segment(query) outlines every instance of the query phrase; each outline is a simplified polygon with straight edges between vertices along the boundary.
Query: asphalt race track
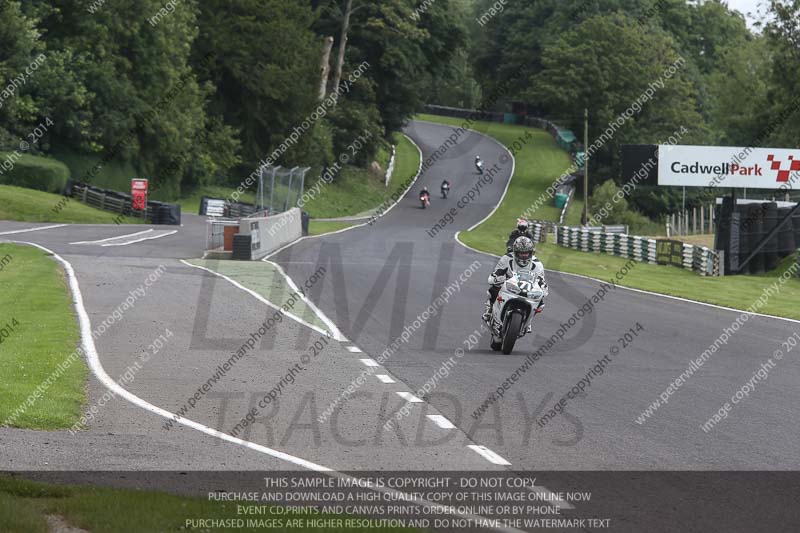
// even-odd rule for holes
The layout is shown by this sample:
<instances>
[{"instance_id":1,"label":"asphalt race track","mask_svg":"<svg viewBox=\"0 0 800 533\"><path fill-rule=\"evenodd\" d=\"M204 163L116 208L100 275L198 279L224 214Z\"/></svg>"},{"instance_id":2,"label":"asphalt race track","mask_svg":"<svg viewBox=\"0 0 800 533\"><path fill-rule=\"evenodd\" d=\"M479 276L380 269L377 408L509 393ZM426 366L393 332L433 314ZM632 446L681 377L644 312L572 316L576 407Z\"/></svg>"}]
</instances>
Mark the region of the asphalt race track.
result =
<instances>
[{"instance_id":1,"label":"asphalt race track","mask_svg":"<svg viewBox=\"0 0 800 533\"><path fill-rule=\"evenodd\" d=\"M551 490L594 478L583 471L627 471L610 479L588 507L593 513L626 516L629 530L653 529L652 494L695 506L717 525L745 531L751 523L727 513L712 496L727 489L732 509L744 502L766 516L773 507L786 514L780 523L799 522L795 490L781 491L790 481L760 486L749 479L702 478L704 496L684 492L676 476L650 477L645 485L642 471L787 471L795 469L800 450L796 429L800 424L797 351L787 355L763 383L709 433L700 429L798 327L797 322L754 315L642 425L635 420L740 315L735 311L614 287L545 354L505 390L501 384L602 287L598 281L554 272L560 265L545 265L551 295L531 334L520 341L509 357L490 350L480 319L486 295L486 279L497 259L462 247L454 236L487 216L502 197L513 167L507 151L488 137L473 132L423 174L396 207L372 224L319 238L305 239L271 257L299 284L324 265L327 275L311 289L310 298L349 340L329 343L240 437L252 445L220 440L212 431L229 432L320 338L320 334L287 319L261 338L254 356L243 359L184 416L210 431L179 425L166 430L164 417L119 397L99 409L88 430L51 432L0 429L0 469L26 471L127 470L291 470L319 466L339 470L449 470L574 471L540 481ZM163 273L122 317L95 340L100 365L115 380L127 372L154 339L169 329L174 335L123 387L144 402L170 412L178 410L273 310L228 282L179 261L201 255L207 227L204 218L183 214L183 227L70 225L30 231L36 224L0 222L0 240L37 243L57 253L73 266L94 329L161 266ZM405 331L412 332L351 397L323 422L318 420L365 368ZM537 421L615 347L611 363L558 415L540 427ZM451 128L415 121L406 130L427 158L451 134ZM476 153L498 171L464 207L456 205L481 179L472 166ZM383 427L407 402L397 392L415 393L437 374L437 380L393 429ZM461 284L427 320L417 320L461 276ZM107 387L92 375L88 386L90 406L104 394ZM416 194L426 184L432 193L431 207L422 211ZM453 220L431 238L428 231L454 207ZM472 416L498 388L504 393L479 416ZM437 193L443 177L452 182L450 197L443 201ZM700 518L679 530L706 530ZM620 338L632 329L637 333L623 346ZM611 280L615 272L597 272L598 279ZM440 370L446 361L453 361L445 376Z\"/></svg>"}]
</instances>

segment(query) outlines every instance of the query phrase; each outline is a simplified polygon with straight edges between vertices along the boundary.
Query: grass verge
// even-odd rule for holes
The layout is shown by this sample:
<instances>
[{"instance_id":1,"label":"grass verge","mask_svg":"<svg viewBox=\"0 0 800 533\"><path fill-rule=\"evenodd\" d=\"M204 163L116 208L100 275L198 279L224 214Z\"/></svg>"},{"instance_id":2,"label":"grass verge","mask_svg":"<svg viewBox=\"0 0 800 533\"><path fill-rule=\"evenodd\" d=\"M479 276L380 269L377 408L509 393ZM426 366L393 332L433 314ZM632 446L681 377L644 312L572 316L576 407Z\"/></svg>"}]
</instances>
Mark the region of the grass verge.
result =
<instances>
[{"instance_id":1,"label":"grass verge","mask_svg":"<svg viewBox=\"0 0 800 533\"><path fill-rule=\"evenodd\" d=\"M58 264L37 248L0 243L0 287L0 336L2 340L0 348L0 425L20 428L49 430L69 428L79 419L85 399L84 389L88 369L81 357L69 358L79 343L79 331L71 306L71 300L64 276ZM58 368L62 362L68 362L62 372Z\"/></svg>"},{"instance_id":2,"label":"grass verge","mask_svg":"<svg viewBox=\"0 0 800 533\"><path fill-rule=\"evenodd\" d=\"M282 306L291 300L292 291L282 274L272 264L262 261L241 261L199 260L188 261L192 264L206 268L229 277L249 289L255 292L277 306ZM328 328L302 300L298 300L289 311L309 323L326 330ZM302 288L303 280L293 280Z\"/></svg>"},{"instance_id":3,"label":"grass verge","mask_svg":"<svg viewBox=\"0 0 800 533\"><path fill-rule=\"evenodd\" d=\"M136 533L144 531L175 532L191 530L209 531L208 528L193 528L185 526L188 519L236 519L247 518L237 515L237 502L212 502L198 498L190 498L155 492L88 487L56 486L0 475L0 524L6 533L48 533L47 516L54 515L61 516L71 527L78 527L94 533ZM289 518L298 517L305 522L305 515L288 515L283 512L250 517L258 520L276 518L285 522ZM268 531L277 533L313 530L302 527L250 528L246 531ZM380 528L383 532L391 533L419 531L414 529ZM348 518L344 515L321 514L307 516L311 518ZM244 530L240 528L221 528L213 527L213 531L227 532ZM325 530L334 532L357 531L352 528L331 528Z\"/></svg>"},{"instance_id":4,"label":"grass verge","mask_svg":"<svg viewBox=\"0 0 800 533\"><path fill-rule=\"evenodd\" d=\"M420 161L419 153L416 148L404 135L396 133L393 140L396 146L396 164L393 176L388 188L384 186L384 174L378 175L370 170L346 165L330 184L323 184L316 195L307 202L303 208L314 218L334 218L359 215L377 207L408 186L410 179L416 175ZM235 189L220 186L207 186L194 190L178 201L185 213L199 213L200 197L205 196L228 199ZM248 191L240 196L240 202L255 203L255 192ZM305 190L311 191L316 181L310 175L306 177ZM387 167L389 155L381 153L378 157L383 168Z\"/></svg>"},{"instance_id":5,"label":"grass verge","mask_svg":"<svg viewBox=\"0 0 800 533\"><path fill-rule=\"evenodd\" d=\"M330 185L323 185L318 195L306 204L305 209L314 218L332 218L358 215L377 207L391 199L393 194L399 194L407 187L419 168L420 158L417 148L402 134L395 134L394 141L396 148L396 162L393 176L388 187L384 187L384 175L377 176L367 170L350 167L345 167Z\"/></svg>"},{"instance_id":6,"label":"grass verge","mask_svg":"<svg viewBox=\"0 0 800 533\"><path fill-rule=\"evenodd\" d=\"M567 156L544 131L519 126L480 122L474 128L508 146L524 137L526 128L532 136L516 155L516 170L507 194L497 211L486 221L472 231L461 232L459 236L462 242L476 249L495 254L505 253L505 242L516 218L560 175L569 163ZM747 308L790 267L794 260L788 257L776 271L758 276L740 276L706 277L675 267L638 263L619 285L740 309ZM580 252L554 244L539 244L537 248L537 255L548 269L577 274L608 280L628 259L605 254ZM800 279L795 278L788 281L758 312L800 320ZM455 118L421 115L420 119L452 125L459 125L464 121ZM573 201L566 221L579 221L583 202ZM530 218L557 220L557 209L549 205L539 210L542 214Z\"/></svg>"},{"instance_id":7,"label":"grass verge","mask_svg":"<svg viewBox=\"0 0 800 533\"><path fill-rule=\"evenodd\" d=\"M507 147L515 149L515 174L503 203L504 213L497 212L482 225L492 230L498 235L505 234L505 239L519 217L544 194L547 188L561 176L563 172L569 168L571 161L569 154L559 147L549 133L543 130L522 126L478 121L471 128L495 139ZM555 207L553 199L549 198L537 209L529 214L528 218L558 222L561 210ZM456 126L461 126L465 120L456 118L430 115L418 115L418 119ZM567 214L579 217L584 203L573 198ZM495 162L487 161L487 165L491 166Z\"/></svg>"},{"instance_id":8,"label":"grass verge","mask_svg":"<svg viewBox=\"0 0 800 533\"><path fill-rule=\"evenodd\" d=\"M791 266L795 259L789 257L774 271L758 276L740 276L704 277L677 267L636 263L634 267L618 285L739 309L746 309ZM541 259L546 269L578 274L606 280L611 278L629 259L601 253L587 253L550 243L537 244L537 256ZM800 299L800 279L796 278L788 280L758 312L800 320L800 308L797 304ZM474 232L462 233L458 236L464 243L474 248L496 254L505 253L503 241L488 240L481 234L479 226Z\"/></svg>"},{"instance_id":9,"label":"grass verge","mask_svg":"<svg viewBox=\"0 0 800 533\"><path fill-rule=\"evenodd\" d=\"M3 200L0 204L0 220L9 220L31 222L43 222L89 224L141 224L143 220L129 217L121 217L115 213L99 210L81 203L76 200L69 201L57 214L53 212L52 207L58 204L63 197L59 195L14 186L0 185L0 196Z\"/></svg>"},{"instance_id":10,"label":"grass verge","mask_svg":"<svg viewBox=\"0 0 800 533\"><path fill-rule=\"evenodd\" d=\"M316 235L320 235L344 229L355 225L355 223L348 222L326 221L319 221L311 219L309 223L309 235L313 236Z\"/></svg>"}]
</instances>

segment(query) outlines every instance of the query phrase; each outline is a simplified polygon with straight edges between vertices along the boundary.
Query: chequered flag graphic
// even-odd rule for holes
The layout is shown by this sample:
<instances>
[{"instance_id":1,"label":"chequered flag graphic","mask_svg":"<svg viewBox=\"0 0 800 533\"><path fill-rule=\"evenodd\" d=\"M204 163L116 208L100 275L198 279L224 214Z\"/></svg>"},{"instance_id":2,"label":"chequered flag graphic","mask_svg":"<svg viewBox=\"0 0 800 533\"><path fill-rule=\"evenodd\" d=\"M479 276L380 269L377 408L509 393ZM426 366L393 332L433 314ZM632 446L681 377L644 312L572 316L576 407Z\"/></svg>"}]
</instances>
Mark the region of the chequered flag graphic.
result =
<instances>
[{"instance_id":1,"label":"chequered flag graphic","mask_svg":"<svg viewBox=\"0 0 800 533\"><path fill-rule=\"evenodd\" d=\"M800 171L800 159L794 159L794 156L789 156L789 168L785 170L781 169L782 162L774 160L774 155L770 154L767 158L771 163L771 170L778 170L778 175L777 182L788 182L791 172Z\"/></svg>"}]
</instances>

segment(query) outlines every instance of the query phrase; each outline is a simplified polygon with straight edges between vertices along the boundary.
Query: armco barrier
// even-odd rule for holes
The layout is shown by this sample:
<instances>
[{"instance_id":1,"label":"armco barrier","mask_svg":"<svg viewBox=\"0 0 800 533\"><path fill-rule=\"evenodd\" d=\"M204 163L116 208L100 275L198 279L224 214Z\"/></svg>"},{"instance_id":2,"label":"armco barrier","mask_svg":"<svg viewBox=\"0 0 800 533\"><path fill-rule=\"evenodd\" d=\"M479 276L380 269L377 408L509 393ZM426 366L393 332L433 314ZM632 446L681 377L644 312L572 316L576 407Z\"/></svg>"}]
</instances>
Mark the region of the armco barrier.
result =
<instances>
[{"instance_id":1,"label":"armco barrier","mask_svg":"<svg viewBox=\"0 0 800 533\"><path fill-rule=\"evenodd\" d=\"M657 264L656 254L657 248L655 239L618 233L601 232L579 227L568 227L562 226L556 228L556 243L563 246L586 252L606 253L652 264ZM720 266L719 255L706 247L682 243L682 268L696 272L702 275L720 276Z\"/></svg>"},{"instance_id":2,"label":"armco barrier","mask_svg":"<svg viewBox=\"0 0 800 533\"><path fill-rule=\"evenodd\" d=\"M260 259L284 245L299 239L302 235L302 214L300 208L293 208L285 212L267 217L260 217L244 218L240 220L239 236L250 236L250 259L256 260ZM241 249L238 254L233 254L238 258L243 259ZM241 237L239 241L245 241Z\"/></svg>"},{"instance_id":3,"label":"armco barrier","mask_svg":"<svg viewBox=\"0 0 800 533\"><path fill-rule=\"evenodd\" d=\"M145 212L132 210L132 198L130 194L108 190L82 184L70 183L67 188L67 195L77 199L86 204L99 209L112 212L131 217L144 218L153 224L180 225L181 221L181 213L180 206L176 204L171 204L155 201L148 201Z\"/></svg>"}]
</instances>

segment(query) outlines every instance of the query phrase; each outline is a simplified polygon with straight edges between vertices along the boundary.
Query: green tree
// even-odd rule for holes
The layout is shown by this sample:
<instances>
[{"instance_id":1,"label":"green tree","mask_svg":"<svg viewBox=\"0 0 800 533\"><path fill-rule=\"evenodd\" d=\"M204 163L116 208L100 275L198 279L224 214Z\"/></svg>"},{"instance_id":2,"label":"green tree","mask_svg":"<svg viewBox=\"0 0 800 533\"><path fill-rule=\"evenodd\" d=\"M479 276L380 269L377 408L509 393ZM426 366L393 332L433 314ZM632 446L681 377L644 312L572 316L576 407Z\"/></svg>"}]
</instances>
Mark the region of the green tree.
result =
<instances>
[{"instance_id":1,"label":"green tree","mask_svg":"<svg viewBox=\"0 0 800 533\"><path fill-rule=\"evenodd\" d=\"M84 2L76 0L54 0L41 20L41 28L46 32L48 49L56 60L54 64L68 71L67 91L60 90L53 80L41 86L54 118L59 143L71 149L94 153L98 159L109 157L133 162L141 176L148 177L171 195L176 195L182 183L190 185L221 172L236 159L236 144L226 129L205 116L206 98L211 89L199 83L189 63L190 48L197 35L197 6L194 0L183 2L162 18L152 19L164 5L160 0L121 0L103 5L93 13L88 13ZM75 107L60 107L60 103L74 99Z\"/></svg>"},{"instance_id":2,"label":"green tree","mask_svg":"<svg viewBox=\"0 0 800 533\"><path fill-rule=\"evenodd\" d=\"M260 161L269 155L298 128L302 130L292 147L275 162L281 165L326 163L318 160L319 150L312 149L324 137L310 120L303 126L317 104L321 44L311 30L316 16L306 0L240 0L233 3L221 0L201 1L199 20L200 34L195 44L193 64L201 79L209 81L214 90L211 100L210 111L238 131L243 149L244 164L239 170L240 175L250 174Z\"/></svg>"},{"instance_id":3,"label":"green tree","mask_svg":"<svg viewBox=\"0 0 800 533\"><path fill-rule=\"evenodd\" d=\"M528 99L540 102L547 115L563 117L566 126L582 131L582 110L587 107L590 112L590 144L599 139L603 146L594 154L595 168L600 164L599 174L617 175L619 145L627 143L658 143L682 126L694 132L683 140L705 136L705 122L696 107L696 89L683 70L687 60L676 52L673 39L662 31L653 31L622 14L592 16L586 19L572 30L564 33L544 48L542 56L543 70L531 80L532 87L525 95Z\"/></svg>"},{"instance_id":4,"label":"green tree","mask_svg":"<svg viewBox=\"0 0 800 533\"><path fill-rule=\"evenodd\" d=\"M3 22L0 26L0 78L2 85L0 89L0 150L11 150L19 148L19 139L25 137L38 113L37 103L31 93L32 76L26 75L26 69L41 53L43 47L39 40L39 34L35 27L34 22L23 15L19 1L9 1L0 3L0 18Z\"/></svg>"}]
</instances>

